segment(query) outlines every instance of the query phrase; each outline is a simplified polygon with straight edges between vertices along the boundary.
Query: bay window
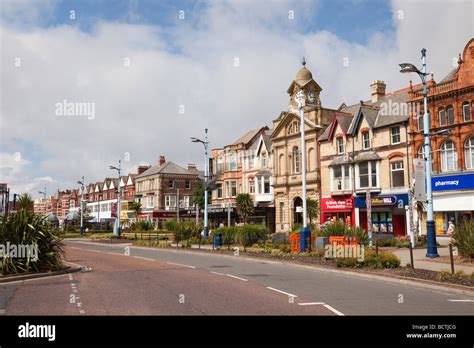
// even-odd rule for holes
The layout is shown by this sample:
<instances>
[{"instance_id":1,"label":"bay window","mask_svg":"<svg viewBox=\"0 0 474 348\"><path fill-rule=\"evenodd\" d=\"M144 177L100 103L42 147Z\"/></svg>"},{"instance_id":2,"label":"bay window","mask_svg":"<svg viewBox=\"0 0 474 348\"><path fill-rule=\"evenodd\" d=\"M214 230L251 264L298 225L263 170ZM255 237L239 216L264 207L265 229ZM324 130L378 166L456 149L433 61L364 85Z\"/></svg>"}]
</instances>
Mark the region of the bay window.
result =
<instances>
[{"instance_id":1,"label":"bay window","mask_svg":"<svg viewBox=\"0 0 474 348\"><path fill-rule=\"evenodd\" d=\"M331 167L332 175L333 180L332 181L331 191L335 191L350 190L351 188L351 181L350 166L348 165L338 165Z\"/></svg>"}]
</instances>

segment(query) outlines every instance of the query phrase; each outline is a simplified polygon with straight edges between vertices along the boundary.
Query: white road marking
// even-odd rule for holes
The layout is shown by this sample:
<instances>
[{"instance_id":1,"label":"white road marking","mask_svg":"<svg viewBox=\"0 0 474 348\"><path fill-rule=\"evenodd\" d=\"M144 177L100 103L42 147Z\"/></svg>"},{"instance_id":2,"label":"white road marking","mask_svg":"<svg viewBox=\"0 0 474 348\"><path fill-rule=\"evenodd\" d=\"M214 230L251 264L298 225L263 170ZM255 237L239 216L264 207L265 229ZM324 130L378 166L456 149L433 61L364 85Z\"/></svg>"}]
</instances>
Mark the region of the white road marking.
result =
<instances>
[{"instance_id":1,"label":"white road marking","mask_svg":"<svg viewBox=\"0 0 474 348\"><path fill-rule=\"evenodd\" d=\"M267 287L267 289L268 289L284 294L291 297L299 297L296 295L285 292L281 290L276 289L271 287Z\"/></svg>"},{"instance_id":2,"label":"white road marking","mask_svg":"<svg viewBox=\"0 0 474 348\"><path fill-rule=\"evenodd\" d=\"M156 261L154 259L143 257L137 256L133 256L133 257L146 260L151 261Z\"/></svg>"},{"instance_id":3,"label":"white road marking","mask_svg":"<svg viewBox=\"0 0 474 348\"><path fill-rule=\"evenodd\" d=\"M324 304L323 306L330 310L339 316L346 316L343 313L337 310L331 306L327 304Z\"/></svg>"},{"instance_id":4,"label":"white road marking","mask_svg":"<svg viewBox=\"0 0 474 348\"><path fill-rule=\"evenodd\" d=\"M217 272L211 271L209 272L217 275L221 275L225 276L226 274L221 273Z\"/></svg>"},{"instance_id":5,"label":"white road marking","mask_svg":"<svg viewBox=\"0 0 474 348\"><path fill-rule=\"evenodd\" d=\"M197 267L194 266L186 265L177 263L169 262L165 262L168 264L180 266L194 269Z\"/></svg>"},{"instance_id":6,"label":"white road marking","mask_svg":"<svg viewBox=\"0 0 474 348\"><path fill-rule=\"evenodd\" d=\"M446 301L455 302L474 302L474 299L449 299Z\"/></svg>"},{"instance_id":7,"label":"white road marking","mask_svg":"<svg viewBox=\"0 0 474 348\"><path fill-rule=\"evenodd\" d=\"M77 302L77 306L80 307L82 306L82 303L81 302Z\"/></svg>"},{"instance_id":8,"label":"white road marking","mask_svg":"<svg viewBox=\"0 0 474 348\"><path fill-rule=\"evenodd\" d=\"M303 306L316 305L325 305L325 303L323 302L312 302L308 303L299 303L297 304Z\"/></svg>"},{"instance_id":9,"label":"white road marking","mask_svg":"<svg viewBox=\"0 0 474 348\"><path fill-rule=\"evenodd\" d=\"M81 314L85 314L85 311L81 309L79 312Z\"/></svg>"},{"instance_id":10,"label":"white road marking","mask_svg":"<svg viewBox=\"0 0 474 348\"><path fill-rule=\"evenodd\" d=\"M122 254L114 252L106 252L107 254L118 255L122 255Z\"/></svg>"},{"instance_id":11,"label":"white road marking","mask_svg":"<svg viewBox=\"0 0 474 348\"><path fill-rule=\"evenodd\" d=\"M227 274L225 275L236 279L238 279L243 281L247 281L249 280L240 277L229 274Z\"/></svg>"}]
</instances>

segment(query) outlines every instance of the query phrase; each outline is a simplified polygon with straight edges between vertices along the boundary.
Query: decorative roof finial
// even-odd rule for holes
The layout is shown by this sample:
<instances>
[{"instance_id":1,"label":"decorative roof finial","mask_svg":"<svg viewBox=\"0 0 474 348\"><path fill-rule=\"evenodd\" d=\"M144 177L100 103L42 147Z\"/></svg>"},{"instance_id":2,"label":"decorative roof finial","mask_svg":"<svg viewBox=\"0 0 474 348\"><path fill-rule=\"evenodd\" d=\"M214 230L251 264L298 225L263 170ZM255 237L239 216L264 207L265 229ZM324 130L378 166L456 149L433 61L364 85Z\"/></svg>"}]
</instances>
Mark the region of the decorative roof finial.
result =
<instances>
[{"instance_id":1,"label":"decorative roof finial","mask_svg":"<svg viewBox=\"0 0 474 348\"><path fill-rule=\"evenodd\" d=\"M304 55L302 58L301 64L302 62L303 67L305 67L306 63Z\"/></svg>"}]
</instances>

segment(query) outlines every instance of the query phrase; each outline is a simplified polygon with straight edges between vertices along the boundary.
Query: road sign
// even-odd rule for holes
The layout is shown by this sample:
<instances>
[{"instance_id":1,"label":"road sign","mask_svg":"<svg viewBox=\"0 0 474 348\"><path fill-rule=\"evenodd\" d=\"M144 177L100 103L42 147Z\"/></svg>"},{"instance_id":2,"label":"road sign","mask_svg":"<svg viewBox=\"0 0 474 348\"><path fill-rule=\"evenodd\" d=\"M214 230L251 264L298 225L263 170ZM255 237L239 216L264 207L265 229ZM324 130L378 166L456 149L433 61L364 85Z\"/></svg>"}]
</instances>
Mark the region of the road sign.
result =
<instances>
[{"instance_id":1,"label":"road sign","mask_svg":"<svg viewBox=\"0 0 474 348\"><path fill-rule=\"evenodd\" d=\"M425 174L425 160L423 159L419 159L415 158L417 159L413 159L414 169L414 197L416 201L426 201L426 197Z\"/></svg>"}]
</instances>

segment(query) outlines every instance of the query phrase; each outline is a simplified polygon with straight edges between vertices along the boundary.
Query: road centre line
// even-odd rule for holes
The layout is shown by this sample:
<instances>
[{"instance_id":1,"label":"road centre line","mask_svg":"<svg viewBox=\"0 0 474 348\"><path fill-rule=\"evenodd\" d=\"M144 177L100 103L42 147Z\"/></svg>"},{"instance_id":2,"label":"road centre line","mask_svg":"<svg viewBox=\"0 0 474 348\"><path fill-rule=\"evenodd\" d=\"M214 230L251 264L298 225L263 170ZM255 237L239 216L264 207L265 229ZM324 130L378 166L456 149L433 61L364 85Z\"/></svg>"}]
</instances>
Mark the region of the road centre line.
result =
<instances>
[{"instance_id":1,"label":"road centre line","mask_svg":"<svg viewBox=\"0 0 474 348\"><path fill-rule=\"evenodd\" d=\"M325 303L323 302L311 302L307 303L298 303L298 305L302 306L317 305L325 305Z\"/></svg>"},{"instance_id":2,"label":"road centre line","mask_svg":"<svg viewBox=\"0 0 474 348\"><path fill-rule=\"evenodd\" d=\"M152 261L156 261L153 259L139 256L133 256L133 257L145 260Z\"/></svg>"},{"instance_id":3,"label":"road centre line","mask_svg":"<svg viewBox=\"0 0 474 348\"><path fill-rule=\"evenodd\" d=\"M455 302L474 302L474 299L449 299L446 301Z\"/></svg>"},{"instance_id":4,"label":"road centre line","mask_svg":"<svg viewBox=\"0 0 474 348\"><path fill-rule=\"evenodd\" d=\"M224 274L229 277L230 277L244 281L248 281L249 280L240 277L229 274Z\"/></svg>"},{"instance_id":5,"label":"road centre line","mask_svg":"<svg viewBox=\"0 0 474 348\"><path fill-rule=\"evenodd\" d=\"M182 264L170 262L165 262L168 264L179 266L190 268L194 269L197 267L193 266Z\"/></svg>"}]
</instances>

